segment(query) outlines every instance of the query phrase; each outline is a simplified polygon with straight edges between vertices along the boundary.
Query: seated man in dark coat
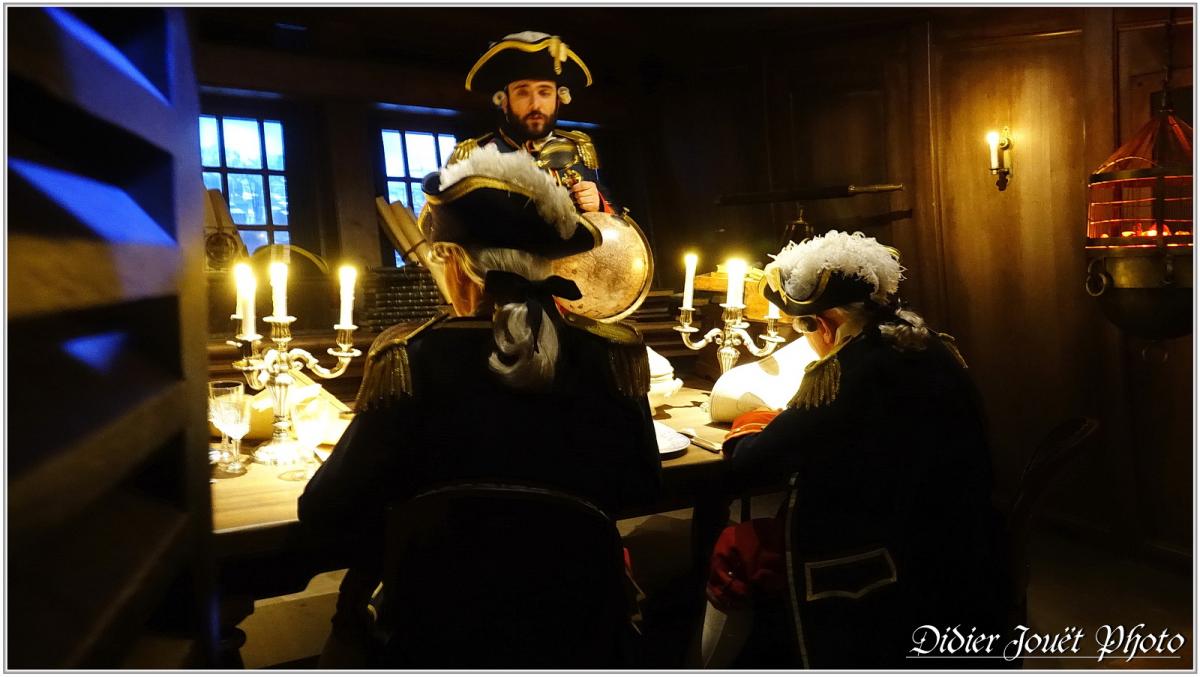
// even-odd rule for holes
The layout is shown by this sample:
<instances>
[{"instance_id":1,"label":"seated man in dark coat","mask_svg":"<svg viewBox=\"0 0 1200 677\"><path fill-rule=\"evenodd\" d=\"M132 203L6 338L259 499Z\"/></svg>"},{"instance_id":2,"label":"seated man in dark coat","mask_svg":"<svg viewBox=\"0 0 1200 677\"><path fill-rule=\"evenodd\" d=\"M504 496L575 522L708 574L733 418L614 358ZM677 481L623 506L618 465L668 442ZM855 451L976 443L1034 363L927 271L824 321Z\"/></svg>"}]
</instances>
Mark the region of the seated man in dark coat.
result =
<instances>
[{"instance_id":1,"label":"seated man in dark coat","mask_svg":"<svg viewBox=\"0 0 1200 677\"><path fill-rule=\"evenodd\" d=\"M710 605L704 645L706 663L713 665L737 653L716 640L721 636L752 647L788 646L786 654L757 659L812 668L895 668L964 667L961 661L909 661L915 630L924 625L1003 633L1003 581L997 549L999 521L991 506L991 466L981 406L963 360L950 336L932 331L917 314L904 310L894 296L901 276L898 253L869 237L833 232L784 248L767 267L767 297L792 316L820 358L809 365L789 406L783 412L751 412L736 420L725 444L739 486L759 486L792 478L792 493L783 518L727 529L714 554L708 590ZM747 631L748 610L753 609L753 631ZM778 613L767 620L767 608Z\"/></svg>"},{"instance_id":2,"label":"seated man in dark coat","mask_svg":"<svg viewBox=\"0 0 1200 677\"><path fill-rule=\"evenodd\" d=\"M602 325L558 310L553 297L580 298L574 282L550 274L550 260L591 249L600 244L600 232L578 214L569 196L523 152L503 153L494 148L484 148L425 180L435 250L445 261L446 281L458 317L438 316L425 323L396 326L381 334L369 351L355 419L299 500L299 520L311 535L345 542L354 563L342 587L334 631L365 622L368 598L381 577L385 508L435 484L469 480L503 480L551 487L582 497L606 511L653 502L659 487L660 461L646 395L649 379L645 345L636 329L624 324Z\"/></svg>"}]
</instances>

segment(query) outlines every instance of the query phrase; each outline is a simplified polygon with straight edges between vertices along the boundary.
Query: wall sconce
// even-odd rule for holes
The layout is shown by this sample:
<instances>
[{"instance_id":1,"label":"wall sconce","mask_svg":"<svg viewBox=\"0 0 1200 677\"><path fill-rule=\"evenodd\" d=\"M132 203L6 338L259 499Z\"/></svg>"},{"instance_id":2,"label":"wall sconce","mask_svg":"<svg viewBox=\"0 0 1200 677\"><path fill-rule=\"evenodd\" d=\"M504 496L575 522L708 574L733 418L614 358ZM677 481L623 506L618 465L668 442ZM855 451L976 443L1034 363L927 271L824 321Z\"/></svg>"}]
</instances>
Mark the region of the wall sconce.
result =
<instances>
[{"instance_id":1,"label":"wall sconce","mask_svg":"<svg viewBox=\"0 0 1200 677\"><path fill-rule=\"evenodd\" d=\"M1008 127L1004 127L1000 132L989 131L986 136L989 152L989 166L991 173L998 176L996 184L1000 191L1004 191L1012 174L1012 165L1011 154L1012 142Z\"/></svg>"}]
</instances>

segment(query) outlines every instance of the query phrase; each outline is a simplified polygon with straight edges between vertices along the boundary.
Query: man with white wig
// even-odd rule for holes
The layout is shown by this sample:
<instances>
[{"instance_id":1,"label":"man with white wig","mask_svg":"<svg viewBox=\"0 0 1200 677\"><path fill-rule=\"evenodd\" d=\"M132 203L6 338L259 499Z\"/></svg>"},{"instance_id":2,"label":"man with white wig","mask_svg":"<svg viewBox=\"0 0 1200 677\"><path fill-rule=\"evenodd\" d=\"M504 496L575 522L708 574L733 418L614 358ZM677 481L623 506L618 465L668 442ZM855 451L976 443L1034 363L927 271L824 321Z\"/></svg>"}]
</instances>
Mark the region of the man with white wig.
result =
<instances>
[{"instance_id":1,"label":"man with white wig","mask_svg":"<svg viewBox=\"0 0 1200 677\"><path fill-rule=\"evenodd\" d=\"M981 404L953 338L930 329L919 315L904 309L896 295L902 275L897 251L859 233L832 232L784 248L766 268L766 296L789 315L820 358L809 365L786 410L749 412L736 419L724 444L738 488L790 481L792 489L778 519L754 520L725 530L714 551L707 590L709 602L699 662L710 667L917 668L910 659L914 631L923 624L1002 633L1004 582L998 554L999 519L991 505L991 468Z\"/></svg>"},{"instance_id":2,"label":"man with white wig","mask_svg":"<svg viewBox=\"0 0 1200 677\"><path fill-rule=\"evenodd\" d=\"M646 394L650 383L644 343L636 328L622 323L603 324L560 311L554 298L581 298L575 282L550 274L550 260L590 250L600 244L600 232L578 213L567 191L539 169L528 154L487 147L425 179L434 254L442 259L455 316L440 315L426 322L397 325L380 334L368 352L354 420L299 499L299 521L309 534L342 542L352 566L341 587L330 650L364 640L371 626L366 604L382 575L385 508L435 484L476 480L516 482L571 493L606 511L654 502L659 488L660 459ZM331 667L356 667L352 663L327 661ZM519 556L519 534L514 534L514 556Z\"/></svg>"}]
</instances>

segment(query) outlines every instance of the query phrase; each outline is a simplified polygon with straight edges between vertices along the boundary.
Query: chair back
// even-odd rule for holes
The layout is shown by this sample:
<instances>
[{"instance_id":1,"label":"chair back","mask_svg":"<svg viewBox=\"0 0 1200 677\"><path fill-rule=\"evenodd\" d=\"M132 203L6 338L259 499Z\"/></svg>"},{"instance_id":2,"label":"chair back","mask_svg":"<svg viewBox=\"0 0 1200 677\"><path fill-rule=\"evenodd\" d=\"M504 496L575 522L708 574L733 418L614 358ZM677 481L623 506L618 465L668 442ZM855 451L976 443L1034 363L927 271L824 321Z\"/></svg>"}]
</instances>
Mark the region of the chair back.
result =
<instances>
[{"instance_id":1,"label":"chair back","mask_svg":"<svg viewBox=\"0 0 1200 677\"><path fill-rule=\"evenodd\" d=\"M1018 485L1016 495L1006 521L1007 548L1012 589L1012 620L1017 623L1024 622L1026 614L1026 589L1028 581L1028 541L1033 515L1060 471L1082 452L1083 444L1099 427L1098 420L1087 417L1073 417L1057 425L1039 443L1024 469Z\"/></svg>"},{"instance_id":2,"label":"chair back","mask_svg":"<svg viewBox=\"0 0 1200 677\"><path fill-rule=\"evenodd\" d=\"M472 483L446 486L422 494L392 509L388 522L383 625L393 630L384 660L392 667L439 668L621 668L630 629L622 546L615 524L604 512L581 498L550 489L512 484Z\"/></svg>"}]
</instances>

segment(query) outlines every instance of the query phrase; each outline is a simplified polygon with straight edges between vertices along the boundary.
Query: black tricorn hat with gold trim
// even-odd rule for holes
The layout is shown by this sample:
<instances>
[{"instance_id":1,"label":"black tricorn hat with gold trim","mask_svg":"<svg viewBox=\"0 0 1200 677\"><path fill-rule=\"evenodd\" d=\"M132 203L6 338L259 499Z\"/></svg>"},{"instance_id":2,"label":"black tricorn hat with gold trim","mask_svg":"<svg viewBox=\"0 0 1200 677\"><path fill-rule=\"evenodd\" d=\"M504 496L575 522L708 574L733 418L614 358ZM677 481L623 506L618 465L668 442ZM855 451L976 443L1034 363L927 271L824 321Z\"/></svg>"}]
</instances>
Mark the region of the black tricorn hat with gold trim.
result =
<instances>
[{"instance_id":1,"label":"black tricorn hat with gold trim","mask_svg":"<svg viewBox=\"0 0 1200 677\"><path fill-rule=\"evenodd\" d=\"M762 294L788 314L795 316L814 315L829 309L853 303L871 301L881 305L886 304L889 296L897 292L902 270L898 251L860 233L851 234L831 230L827 234L796 243L789 243L764 270Z\"/></svg>"},{"instance_id":2,"label":"black tricorn hat with gold trim","mask_svg":"<svg viewBox=\"0 0 1200 677\"><path fill-rule=\"evenodd\" d=\"M762 290L763 295L786 313L793 316L814 315L835 307L868 300L874 290L871 284L859 278L845 275L839 271L826 270L821 274L818 286L807 299L793 299L782 287L777 291L767 283Z\"/></svg>"},{"instance_id":3,"label":"black tricorn hat with gold trim","mask_svg":"<svg viewBox=\"0 0 1200 677\"><path fill-rule=\"evenodd\" d=\"M467 158L426 176L423 182L427 205L419 225L432 242L451 242L470 247L519 249L546 258L555 259L591 250L601 244L601 234L597 228L578 214L568 192L537 166L532 157L522 151L504 153L492 144L478 149Z\"/></svg>"},{"instance_id":4,"label":"black tricorn hat with gold trim","mask_svg":"<svg viewBox=\"0 0 1200 677\"><path fill-rule=\"evenodd\" d=\"M510 83L517 80L549 80L566 87L585 87L593 84L590 71L578 55L567 46L559 37L537 32L527 31L506 36L498 42L493 44L476 62L467 74L465 86L468 91L482 91L489 94L503 89Z\"/></svg>"}]
</instances>

